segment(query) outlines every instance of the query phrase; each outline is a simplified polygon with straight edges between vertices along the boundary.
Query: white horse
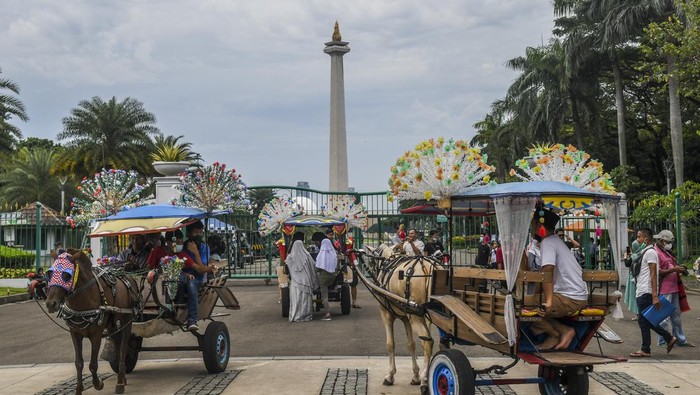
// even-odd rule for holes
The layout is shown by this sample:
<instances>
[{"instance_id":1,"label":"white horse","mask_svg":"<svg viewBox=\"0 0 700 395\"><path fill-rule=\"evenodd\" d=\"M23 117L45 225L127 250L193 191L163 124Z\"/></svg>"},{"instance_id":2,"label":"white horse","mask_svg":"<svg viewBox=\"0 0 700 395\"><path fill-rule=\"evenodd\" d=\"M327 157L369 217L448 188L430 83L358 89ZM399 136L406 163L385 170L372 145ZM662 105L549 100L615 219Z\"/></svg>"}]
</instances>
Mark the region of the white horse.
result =
<instances>
[{"instance_id":1,"label":"white horse","mask_svg":"<svg viewBox=\"0 0 700 395\"><path fill-rule=\"evenodd\" d=\"M439 262L434 258L422 256L412 257L397 255L393 255L393 248L382 243L377 249L366 246L369 258L368 269L376 285L390 293L413 302L412 306L423 306L428 300L430 291L432 272ZM413 311L404 304L380 294L373 292L380 302L380 310L386 333L390 365L388 374L384 378L383 385L389 386L394 384L394 376L396 372L393 324L397 318L403 322L406 333L409 351L412 357L413 377L411 381L412 385L420 385L421 393L428 394L428 371L433 349L433 342L428 325L422 312ZM418 336L422 343L424 358L423 368L419 368L417 361L414 334Z\"/></svg>"}]
</instances>

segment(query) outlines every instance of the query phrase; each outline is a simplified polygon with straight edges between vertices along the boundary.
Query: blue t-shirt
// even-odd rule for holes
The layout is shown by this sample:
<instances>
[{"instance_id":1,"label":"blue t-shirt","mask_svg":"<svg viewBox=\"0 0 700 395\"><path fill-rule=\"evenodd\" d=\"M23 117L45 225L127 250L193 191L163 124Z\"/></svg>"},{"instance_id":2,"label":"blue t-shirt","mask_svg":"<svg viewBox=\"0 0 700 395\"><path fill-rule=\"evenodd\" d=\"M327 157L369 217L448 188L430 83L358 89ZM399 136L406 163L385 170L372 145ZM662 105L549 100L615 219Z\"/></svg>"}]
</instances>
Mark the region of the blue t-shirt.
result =
<instances>
[{"instance_id":1,"label":"blue t-shirt","mask_svg":"<svg viewBox=\"0 0 700 395\"><path fill-rule=\"evenodd\" d=\"M210 254L208 246L204 242L199 242L198 249L202 263L203 265L207 266L208 264ZM204 273L197 273L193 267L188 267L181 270L186 273L194 275L196 279L200 281L204 281ZM187 253L190 258L194 260L194 257L190 251L186 249L182 250Z\"/></svg>"}]
</instances>

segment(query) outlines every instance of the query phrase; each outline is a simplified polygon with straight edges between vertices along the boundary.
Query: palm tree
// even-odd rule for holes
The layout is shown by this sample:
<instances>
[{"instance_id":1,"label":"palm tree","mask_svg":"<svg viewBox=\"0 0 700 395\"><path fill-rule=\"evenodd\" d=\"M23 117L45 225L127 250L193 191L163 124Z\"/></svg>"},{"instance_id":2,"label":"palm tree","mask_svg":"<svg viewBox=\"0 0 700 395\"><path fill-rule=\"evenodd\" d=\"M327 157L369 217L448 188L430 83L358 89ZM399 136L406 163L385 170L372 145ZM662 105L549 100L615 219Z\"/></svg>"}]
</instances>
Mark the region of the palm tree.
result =
<instances>
[{"instance_id":1,"label":"palm tree","mask_svg":"<svg viewBox=\"0 0 700 395\"><path fill-rule=\"evenodd\" d=\"M154 150L150 155L152 160L157 161L173 162L188 161L196 161L199 155L191 150L191 143L178 141L185 136L180 135L176 137L171 135L165 136L155 136Z\"/></svg>"},{"instance_id":2,"label":"palm tree","mask_svg":"<svg viewBox=\"0 0 700 395\"><path fill-rule=\"evenodd\" d=\"M93 174L103 168L118 168L135 170L144 175L155 174L150 162L149 153L153 152L154 145L151 137L161 135L155 124L156 120L153 114L145 110L142 103L135 99L127 97L119 103L114 96L107 103L98 97L94 97L89 101L85 100L80 102L77 108L73 109L70 116L63 119L64 130L57 136L58 140L65 140L66 152L65 160L70 171L82 175Z\"/></svg>"},{"instance_id":3,"label":"palm tree","mask_svg":"<svg viewBox=\"0 0 700 395\"><path fill-rule=\"evenodd\" d=\"M39 148L32 150L21 148L4 167L5 171L0 174L0 195L5 199L5 203L22 205L33 202L39 201L54 208L60 207L60 184L57 176L53 173L57 158L53 149Z\"/></svg>"},{"instance_id":4,"label":"palm tree","mask_svg":"<svg viewBox=\"0 0 700 395\"><path fill-rule=\"evenodd\" d=\"M20 91L19 86L15 83L8 79L0 78L0 152L10 152L16 141L22 137L21 131L16 126L9 123L12 118L17 118L25 122L29 119L26 113L24 105L15 95L19 95ZM9 93L4 92L9 90Z\"/></svg>"}]
</instances>

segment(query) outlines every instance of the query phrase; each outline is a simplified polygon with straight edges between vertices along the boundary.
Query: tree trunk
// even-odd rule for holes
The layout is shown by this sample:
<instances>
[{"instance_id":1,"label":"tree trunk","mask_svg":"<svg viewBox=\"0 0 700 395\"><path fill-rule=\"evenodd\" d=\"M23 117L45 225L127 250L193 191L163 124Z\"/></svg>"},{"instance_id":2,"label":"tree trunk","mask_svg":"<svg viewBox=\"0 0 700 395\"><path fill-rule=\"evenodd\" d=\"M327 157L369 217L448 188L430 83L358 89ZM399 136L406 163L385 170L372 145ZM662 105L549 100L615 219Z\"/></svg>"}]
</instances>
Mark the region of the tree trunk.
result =
<instances>
[{"instance_id":1,"label":"tree trunk","mask_svg":"<svg viewBox=\"0 0 700 395\"><path fill-rule=\"evenodd\" d=\"M624 166L627 164L625 118L625 107L623 93L623 86L621 72L616 59L613 59L612 65L614 78L615 92L615 102L617 113L618 147L619 145L619 158L620 166Z\"/></svg>"},{"instance_id":2,"label":"tree trunk","mask_svg":"<svg viewBox=\"0 0 700 395\"><path fill-rule=\"evenodd\" d=\"M571 101L572 115L572 119L574 130L575 135L578 147L577 148L581 150L585 150L584 142L583 137L584 131L579 111L578 104L572 89L569 87L569 100Z\"/></svg>"},{"instance_id":3,"label":"tree trunk","mask_svg":"<svg viewBox=\"0 0 700 395\"><path fill-rule=\"evenodd\" d=\"M684 162L682 124L679 89L679 82L676 73L676 60L674 55L667 56L669 80L668 83L670 115L670 130L672 150L676 182L675 184L678 188L684 181Z\"/></svg>"}]
</instances>

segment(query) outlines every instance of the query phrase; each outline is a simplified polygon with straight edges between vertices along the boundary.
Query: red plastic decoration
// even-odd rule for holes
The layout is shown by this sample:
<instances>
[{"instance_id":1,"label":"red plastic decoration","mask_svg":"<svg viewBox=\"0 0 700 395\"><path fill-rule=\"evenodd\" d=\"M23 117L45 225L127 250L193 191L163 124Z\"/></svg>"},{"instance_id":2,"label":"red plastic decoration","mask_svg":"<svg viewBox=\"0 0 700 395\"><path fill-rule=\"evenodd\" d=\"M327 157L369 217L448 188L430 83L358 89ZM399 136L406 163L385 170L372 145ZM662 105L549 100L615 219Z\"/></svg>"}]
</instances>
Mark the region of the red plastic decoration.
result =
<instances>
[{"instance_id":1,"label":"red plastic decoration","mask_svg":"<svg viewBox=\"0 0 700 395\"><path fill-rule=\"evenodd\" d=\"M602 235L602 230L600 226L597 226L595 233L596 231L596 237L600 238Z\"/></svg>"},{"instance_id":2,"label":"red plastic decoration","mask_svg":"<svg viewBox=\"0 0 700 395\"><path fill-rule=\"evenodd\" d=\"M538 232L538 234L541 238L545 238L546 236L546 231L544 225L540 225Z\"/></svg>"}]
</instances>

